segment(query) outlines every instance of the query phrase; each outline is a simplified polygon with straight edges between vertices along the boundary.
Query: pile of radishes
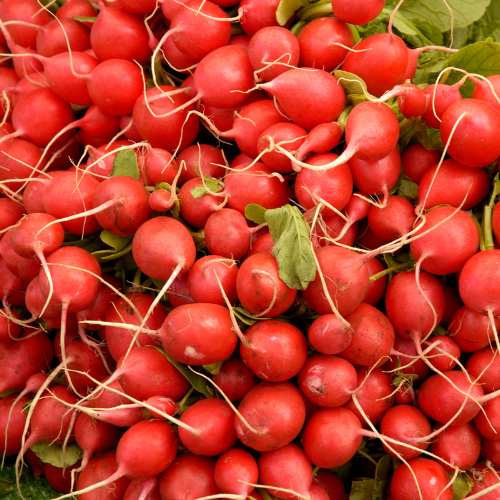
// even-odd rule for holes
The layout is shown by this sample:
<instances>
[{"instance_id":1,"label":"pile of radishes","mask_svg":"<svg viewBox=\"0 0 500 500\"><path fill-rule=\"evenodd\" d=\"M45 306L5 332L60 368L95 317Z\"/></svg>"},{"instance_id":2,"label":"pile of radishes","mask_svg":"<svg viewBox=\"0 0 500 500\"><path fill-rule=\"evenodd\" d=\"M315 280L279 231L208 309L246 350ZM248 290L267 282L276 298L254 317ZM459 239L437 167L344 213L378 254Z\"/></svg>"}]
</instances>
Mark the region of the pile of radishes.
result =
<instances>
[{"instance_id":1,"label":"pile of radishes","mask_svg":"<svg viewBox=\"0 0 500 500\"><path fill-rule=\"evenodd\" d=\"M0 0L0 83L2 111L0 134L0 446L2 466L14 468L21 498L24 460L64 498L75 496L81 500L196 500L204 498L310 500L380 499L407 500L497 499L500 495L500 217L497 161L500 156L500 76L455 68L445 60L458 50L442 46L409 47L393 27L401 2L386 7L384 0L296 2L285 0L54 0ZM429 85L420 81L419 56L429 50L441 62ZM361 37L356 27L381 18L386 11L387 32Z\"/></svg>"}]
</instances>

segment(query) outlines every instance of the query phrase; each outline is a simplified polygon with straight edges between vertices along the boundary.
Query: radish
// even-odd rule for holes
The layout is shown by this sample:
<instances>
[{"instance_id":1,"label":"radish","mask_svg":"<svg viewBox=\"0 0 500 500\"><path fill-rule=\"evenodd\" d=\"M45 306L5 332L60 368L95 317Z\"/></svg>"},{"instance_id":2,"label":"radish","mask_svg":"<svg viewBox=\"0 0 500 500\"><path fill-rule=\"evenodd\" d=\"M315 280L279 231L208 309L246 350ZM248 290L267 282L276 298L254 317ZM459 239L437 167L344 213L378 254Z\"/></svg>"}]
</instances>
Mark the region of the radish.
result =
<instances>
[{"instance_id":1,"label":"radish","mask_svg":"<svg viewBox=\"0 0 500 500\"><path fill-rule=\"evenodd\" d=\"M499 376L500 365L497 352L488 347L475 352L469 359L466 364L466 371L474 378L476 382L480 383L486 395L499 389L500 389Z\"/></svg>"},{"instance_id":2,"label":"radish","mask_svg":"<svg viewBox=\"0 0 500 500\"><path fill-rule=\"evenodd\" d=\"M239 357L232 357L223 362L219 372L213 376L213 380L230 401L234 402L238 402L242 400L246 393L261 381L244 363Z\"/></svg>"},{"instance_id":3,"label":"radish","mask_svg":"<svg viewBox=\"0 0 500 500\"><path fill-rule=\"evenodd\" d=\"M276 18L276 12L279 4L279 0L242 0L238 10L238 14L240 17L240 23L244 32L251 37L262 28L274 26L278 26L278 22ZM294 15L291 15L284 26L285 28L289 27L293 20Z\"/></svg>"},{"instance_id":4,"label":"radish","mask_svg":"<svg viewBox=\"0 0 500 500\"><path fill-rule=\"evenodd\" d=\"M159 489L159 475L142 481L131 481L123 497L123 500L161 500Z\"/></svg>"},{"instance_id":5,"label":"radish","mask_svg":"<svg viewBox=\"0 0 500 500\"><path fill-rule=\"evenodd\" d=\"M404 117L408 119L423 116L423 115L428 107L428 103L429 99L426 97L426 93L416 86L410 83L406 83L400 86L402 93L398 95L398 106Z\"/></svg>"},{"instance_id":6,"label":"radish","mask_svg":"<svg viewBox=\"0 0 500 500\"><path fill-rule=\"evenodd\" d=\"M477 412L474 419L474 423L479 432L484 438L495 441L500 439L500 421L499 417L500 401L499 397L492 397L491 393L488 397L489 400L483 405L481 412Z\"/></svg>"},{"instance_id":7,"label":"radish","mask_svg":"<svg viewBox=\"0 0 500 500\"><path fill-rule=\"evenodd\" d=\"M6 344L19 337L22 331L22 328L18 321L20 320L19 315L15 312L11 310L9 315L4 310L0 310L0 342Z\"/></svg>"},{"instance_id":8,"label":"radish","mask_svg":"<svg viewBox=\"0 0 500 500\"><path fill-rule=\"evenodd\" d=\"M14 251L11 244L11 234L12 230L8 230L3 236L0 242L0 254L5 262L9 270L17 276L24 282L29 282L37 276L40 270L40 263L35 260L27 259L24 258Z\"/></svg>"},{"instance_id":9,"label":"radish","mask_svg":"<svg viewBox=\"0 0 500 500\"><path fill-rule=\"evenodd\" d=\"M185 169L183 169L179 178L179 184L182 185L186 182L192 179L198 179L201 175L212 178L223 178L227 170L224 167L225 161L223 153L221 149L205 144L197 144L185 148L177 157L175 161L179 166L183 160L185 163ZM158 179L155 184L159 182Z\"/></svg>"},{"instance_id":10,"label":"radish","mask_svg":"<svg viewBox=\"0 0 500 500\"><path fill-rule=\"evenodd\" d=\"M300 161L303 161L306 156L310 153L326 153L335 147L340 140L343 134L343 128L336 122L319 124L311 130L304 141L298 149L294 156Z\"/></svg>"},{"instance_id":11,"label":"radish","mask_svg":"<svg viewBox=\"0 0 500 500\"><path fill-rule=\"evenodd\" d=\"M475 84L475 86L472 95L473 99L478 99L487 102L497 109L497 111L500 111L500 105L498 100L499 90L497 90L499 81L500 80L498 75L490 75L484 80L480 80L476 78L470 77Z\"/></svg>"},{"instance_id":12,"label":"radish","mask_svg":"<svg viewBox=\"0 0 500 500\"><path fill-rule=\"evenodd\" d=\"M69 50L77 52L83 52L91 48L90 39L90 30L79 21L69 18L64 18L59 21L54 19L49 22L40 29L36 38L36 50L41 56L50 57L60 53L66 52Z\"/></svg>"},{"instance_id":13,"label":"radish","mask_svg":"<svg viewBox=\"0 0 500 500\"><path fill-rule=\"evenodd\" d=\"M0 400L0 434L5 437L0 442L0 452L2 455L2 465L5 457L17 454L21 449L21 443L27 416L23 409L30 401L30 397L26 396L19 398L14 394L10 394Z\"/></svg>"},{"instance_id":14,"label":"radish","mask_svg":"<svg viewBox=\"0 0 500 500\"><path fill-rule=\"evenodd\" d=\"M250 453L242 449L236 448L232 448L221 455L216 462L214 472L214 477L216 485L222 492L239 495L246 498L254 489L254 487L244 483L257 483L259 476L259 470L256 461Z\"/></svg>"},{"instance_id":15,"label":"radish","mask_svg":"<svg viewBox=\"0 0 500 500\"><path fill-rule=\"evenodd\" d=\"M308 339L314 349L323 354L338 354L347 348L352 339L353 331L342 323L334 314L324 314L312 322L308 332Z\"/></svg>"},{"instance_id":16,"label":"radish","mask_svg":"<svg viewBox=\"0 0 500 500\"><path fill-rule=\"evenodd\" d=\"M300 54L299 67L314 67L330 72L338 68L348 54L350 48L354 47L354 39L350 30L346 24L339 19L328 17L321 17L308 22L296 37L300 47Z\"/></svg>"},{"instance_id":17,"label":"radish","mask_svg":"<svg viewBox=\"0 0 500 500\"><path fill-rule=\"evenodd\" d=\"M25 208L22 204L14 200L7 198L0 198L0 232L16 224L22 217L26 213Z\"/></svg>"},{"instance_id":18,"label":"radish","mask_svg":"<svg viewBox=\"0 0 500 500\"><path fill-rule=\"evenodd\" d=\"M368 212L368 223L371 230L376 237L389 242L398 239L402 236L402 242L406 242L408 233L412 230L416 221L414 206L407 199L393 195L386 195L382 206L376 205L372 205Z\"/></svg>"},{"instance_id":19,"label":"radish","mask_svg":"<svg viewBox=\"0 0 500 500\"><path fill-rule=\"evenodd\" d=\"M332 0L332 9L335 17L345 22L356 25L361 25L366 24L373 20L381 13L385 3L383 0L371 0L360 5L351 5L350 1L342 0Z\"/></svg>"},{"instance_id":20,"label":"radish","mask_svg":"<svg viewBox=\"0 0 500 500\"><path fill-rule=\"evenodd\" d=\"M462 100L462 97L459 90L463 82L459 82L456 84L451 86L442 84L431 84L423 90L424 95L428 97L428 104L426 110L422 113L422 118L429 127L439 129L441 125L444 112L453 104Z\"/></svg>"},{"instance_id":21,"label":"radish","mask_svg":"<svg viewBox=\"0 0 500 500\"><path fill-rule=\"evenodd\" d=\"M404 150L401 156L401 160L403 167L403 173L415 183L420 184L420 181L427 170L428 170L433 166L438 164L440 159L439 151L432 149L428 149L418 143L409 146ZM446 160L441 167L446 163Z\"/></svg>"}]
</instances>

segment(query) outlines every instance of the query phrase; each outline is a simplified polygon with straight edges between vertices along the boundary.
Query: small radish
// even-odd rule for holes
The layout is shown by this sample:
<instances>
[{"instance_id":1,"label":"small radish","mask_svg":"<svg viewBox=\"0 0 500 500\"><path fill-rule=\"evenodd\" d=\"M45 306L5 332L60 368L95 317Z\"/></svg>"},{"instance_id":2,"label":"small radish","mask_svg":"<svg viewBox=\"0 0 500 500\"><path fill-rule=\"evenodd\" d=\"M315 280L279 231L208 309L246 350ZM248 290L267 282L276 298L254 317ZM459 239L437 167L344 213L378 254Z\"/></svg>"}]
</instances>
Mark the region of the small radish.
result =
<instances>
[{"instance_id":1,"label":"small radish","mask_svg":"<svg viewBox=\"0 0 500 500\"><path fill-rule=\"evenodd\" d=\"M185 163L185 167L182 171L179 178L179 185L182 185L189 180L194 179L198 179L201 175L212 178L220 178L224 177L226 170L224 166L225 162L224 156L222 150L213 146L206 144L197 144L185 148L176 158L174 165L180 165L183 160ZM157 180L153 183L157 184L161 180Z\"/></svg>"},{"instance_id":2,"label":"small radish","mask_svg":"<svg viewBox=\"0 0 500 500\"><path fill-rule=\"evenodd\" d=\"M241 16L240 23L244 32L251 37L262 28L274 26L278 26L278 22L276 18L276 12L279 5L279 0L241 0L237 15ZM294 15L292 14L283 27L288 28L293 21Z\"/></svg>"},{"instance_id":3,"label":"small radish","mask_svg":"<svg viewBox=\"0 0 500 500\"><path fill-rule=\"evenodd\" d=\"M240 495L244 497L248 496L254 489L254 487L244 483L257 483L259 476L259 470L256 461L250 453L242 449L237 448L233 448L222 454L217 460L214 471L214 478L218 488L225 493Z\"/></svg>"},{"instance_id":4,"label":"small radish","mask_svg":"<svg viewBox=\"0 0 500 500\"><path fill-rule=\"evenodd\" d=\"M352 5L349 1L343 0L332 0L332 9L335 17L347 23L358 25L366 24L375 19L382 11L385 4L385 0L370 0L361 4Z\"/></svg>"},{"instance_id":5,"label":"small radish","mask_svg":"<svg viewBox=\"0 0 500 500\"><path fill-rule=\"evenodd\" d=\"M340 322L334 314L323 314L311 324L308 333L308 339L312 346L319 352L325 354L338 354L347 348L352 339L353 331Z\"/></svg>"},{"instance_id":6,"label":"small radish","mask_svg":"<svg viewBox=\"0 0 500 500\"><path fill-rule=\"evenodd\" d=\"M403 167L403 173L415 183L419 184L421 179L425 172L435 165L438 164L440 157L439 151L434 149L428 149L418 143L409 146L404 150L401 156L401 160Z\"/></svg>"},{"instance_id":7,"label":"small radish","mask_svg":"<svg viewBox=\"0 0 500 500\"><path fill-rule=\"evenodd\" d=\"M310 153L326 153L335 147L340 140L343 134L342 127L336 122L319 124L311 130L302 144L298 149L295 155L298 161L303 161L306 156Z\"/></svg>"},{"instance_id":8,"label":"small radish","mask_svg":"<svg viewBox=\"0 0 500 500\"><path fill-rule=\"evenodd\" d=\"M261 381L244 363L239 357L233 357L226 360L222 365L218 374L214 375L213 380L230 401L234 402L238 402L242 400L246 393Z\"/></svg>"},{"instance_id":9,"label":"small radish","mask_svg":"<svg viewBox=\"0 0 500 500\"><path fill-rule=\"evenodd\" d=\"M393 195L388 195L386 201L386 205L382 208L376 205L372 205L368 212L368 223L370 228L374 235L383 240L390 241L396 240L402 236L404 242L407 234L413 229L416 219L414 207L407 199Z\"/></svg>"},{"instance_id":10,"label":"small radish","mask_svg":"<svg viewBox=\"0 0 500 500\"><path fill-rule=\"evenodd\" d=\"M463 100L459 90L461 84L460 82L452 86L441 84L434 84L430 85L424 89L424 95L428 97L428 104L426 109L422 115L422 118L429 127L439 129L441 125L444 112L454 103Z\"/></svg>"},{"instance_id":11,"label":"small radish","mask_svg":"<svg viewBox=\"0 0 500 500\"><path fill-rule=\"evenodd\" d=\"M410 83L406 83L401 85L403 93L398 96L398 105L401 112L405 118L409 119L418 117L423 115L428 107L428 102L429 100L424 92L418 87Z\"/></svg>"}]
</instances>

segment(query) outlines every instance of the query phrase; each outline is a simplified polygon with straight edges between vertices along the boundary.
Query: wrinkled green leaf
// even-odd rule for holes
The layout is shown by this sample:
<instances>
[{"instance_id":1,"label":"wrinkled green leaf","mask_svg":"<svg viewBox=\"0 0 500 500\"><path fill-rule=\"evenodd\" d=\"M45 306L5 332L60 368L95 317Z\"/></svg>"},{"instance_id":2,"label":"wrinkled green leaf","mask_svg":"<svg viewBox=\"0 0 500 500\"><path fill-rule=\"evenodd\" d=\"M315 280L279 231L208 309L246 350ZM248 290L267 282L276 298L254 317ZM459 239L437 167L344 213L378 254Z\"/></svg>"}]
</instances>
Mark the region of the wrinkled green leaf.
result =
<instances>
[{"instance_id":1,"label":"wrinkled green leaf","mask_svg":"<svg viewBox=\"0 0 500 500\"><path fill-rule=\"evenodd\" d=\"M234 306L233 311L237 319L241 321L244 325L250 326L256 323L257 319L252 317L244 308L240 307L235 307Z\"/></svg>"},{"instance_id":2,"label":"wrinkled green leaf","mask_svg":"<svg viewBox=\"0 0 500 500\"><path fill-rule=\"evenodd\" d=\"M418 185L413 182L407 177L403 175L399 188L397 192L397 195L406 199L412 202L418 200Z\"/></svg>"},{"instance_id":3,"label":"wrinkled green leaf","mask_svg":"<svg viewBox=\"0 0 500 500\"><path fill-rule=\"evenodd\" d=\"M207 397L213 397L214 393L213 389L209 386L207 381L202 377L191 371L188 366L183 364L176 361L167 354L164 350L160 348L155 346L155 348L165 356L173 366L175 366L182 374L186 378L193 388Z\"/></svg>"},{"instance_id":4,"label":"wrinkled green leaf","mask_svg":"<svg viewBox=\"0 0 500 500\"><path fill-rule=\"evenodd\" d=\"M132 240L132 237L123 237L115 235L111 233L104 229L100 234L100 239L109 246L116 252L118 252L125 248Z\"/></svg>"},{"instance_id":5,"label":"wrinkled green leaf","mask_svg":"<svg viewBox=\"0 0 500 500\"><path fill-rule=\"evenodd\" d=\"M265 211L265 219L268 224L272 239L274 243L272 254L278 262L279 276L289 287L297 289L306 289L310 281L314 280L316 273L316 266L309 239L310 229L309 225L297 206L286 205L280 208Z\"/></svg>"},{"instance_id":6,"label":"wrinkled green leaf","mask_svg":"<svg viewBox=\"0 0 500 500\"><path fill-rule=\"evenodd\" d=\"M258 204L248 204L245 209L245 217L255 223L259 225L265 223L265 215L266 209Z\"/></svg>"},{"instance_id":7,"label":"wrinkled green leaf","mask_svg":"<svg viewBox=\"0 0 500 500\"><path fill-rule=\"evenodd\" d=\"M453 483L453 500L463 500L471 491L474 485L473 480L469 477L467 473L460 473L457 477Z\"/></svg>"},{"instance_id":8,"label":"wrinkled green leaf","mask_svg":"<svg viewBox=\"0 0 500 500\"><path fill-rule=\"evenodd\" d=\"M220 179L205 178L204 179L208 190L203 186L196 187L191 190L191 194L195 199L203 196L204 195L209 193L209 191L214 192L219 192L223 190L223 188L220 184Z\"/></svg>"},{"instance_id":9,"label":"wrinkled green leaf","mask_svg":"<svg viewBox=\"0 0 500 500\"><path fill-rule=\"evenodd\" d=\"M83 457L83 450L75 443L68 444L66 447L65 461L63 455L63 445L51 444L43 442L40 442L35 444L30 448L42 462L47 463L59 468L68 467L74 464Z\"/></svg>"},{"instance_id":10,"label":"wrinkled green leaf","mask_svg":"<svg viewBox=\"0 0 500 500\"><path fill-rule=\"evenodd\" d=\"M353 94L370 95L367 90L367 87L364 81L358 76L352 73L347 72L339 70L334 72L334 75L337 79L343 88L347 95Z\"/></svg>"},{"instance_id":11,"label":"wrinkled green leaf","mask_svg":"<svg viewBox=\"0 0 500 500\"><path fill-rule=\"evenodd\" d=\"M392 467L392 460L391 456L387 454L381 457L378 462L376 467L375 476L375 481L372 493L371 500L384 500L386 496L387 489L389 485L393 470Z\"/></svg>"},{"instance_id":12,"label":"wrinkled green leaf","mask_svg":"<svg viewBox=\"0 0 500 500\"><path fill-rule=\"evenodd\" d=\"M427 22L436 25L442 32L449 31L451 24L451 14L442 0L407 0L400 6L400 12L409 19L418 19L423 22ZM453 11L454 19L454 27L460 27L467 26L475 22L483 16L491 0L448 0L448 4Z\"/></svg>"},{"instance_id":13,"label":"wrinkled green leaf","mask_svg":"<svg viewBox=\"0 0 500 500\"><path fill-rule=\"evenodd\" d=\"M123 150L118 152L114 159L113 164L112 172L110 177L119 176L129 176L134 178L139 181L140 177L140 174L138 166L137 155L134 150Z\"/></svg>"},{"instance_id":14,"label":"wrinkled green leaf","mask_svg":"<svg viewBox=\"0 0 500 500\"><path fill-rule=\"evenodd\" d=\"M352 482L350 495L349 496L349 500L370 500L372 496L373 489L375 484L375 480L366 478L359 480Z\"/></svg>"},{"instance_id":15,"label":"wrinkled green leaf","mask_svg":"<svg viewBox=\"0 0 500 500\"><path fill-rule=\"evenodd\" d=\"M284 26L296 11L305 6L310 4L308 0L281 0L276 11L276 19L280 26Z\"/></svg>"}]
</instances>

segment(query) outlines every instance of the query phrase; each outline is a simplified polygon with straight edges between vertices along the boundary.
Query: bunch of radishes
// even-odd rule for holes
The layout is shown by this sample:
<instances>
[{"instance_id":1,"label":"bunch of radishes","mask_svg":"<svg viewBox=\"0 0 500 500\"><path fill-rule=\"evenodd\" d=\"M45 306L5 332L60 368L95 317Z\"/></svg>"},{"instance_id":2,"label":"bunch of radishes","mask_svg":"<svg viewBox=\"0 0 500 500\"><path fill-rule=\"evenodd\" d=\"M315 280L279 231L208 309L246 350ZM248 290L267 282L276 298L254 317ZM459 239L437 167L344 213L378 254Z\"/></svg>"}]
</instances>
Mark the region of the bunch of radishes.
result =
<instances>
[{"instance_id":1,"label":"bunch of radishes","mask_svg":"<svg viewBox=\"0 0 500 500\"><path fill-rule=\"evenodd\" d=\"M446 66L432 85L413 83L421 52L432 50L444 60L454 49L436 46L410 48L392 29L398 6L389 13L387 31L360 39L355 25L365 25L384 12L384 0L314 2L320 17L300 12L286 0L131 0L67 1L0 0L2 120L0 138L0 443L3 464L15 467L19 487L24 457L65 498L74 495L83 500L194 500L203 498L336 500L357 497L362 483L365 498L444 500L500 496L500 249L500 210L495 203L500 191L496 162L500 156L500 79ZM452 70L465 76L456 84L444 83ZM472 98L462 98L463 84L473 81ZM351 478L374 477L363 483Z\"/></svg>"}]
</instances>

